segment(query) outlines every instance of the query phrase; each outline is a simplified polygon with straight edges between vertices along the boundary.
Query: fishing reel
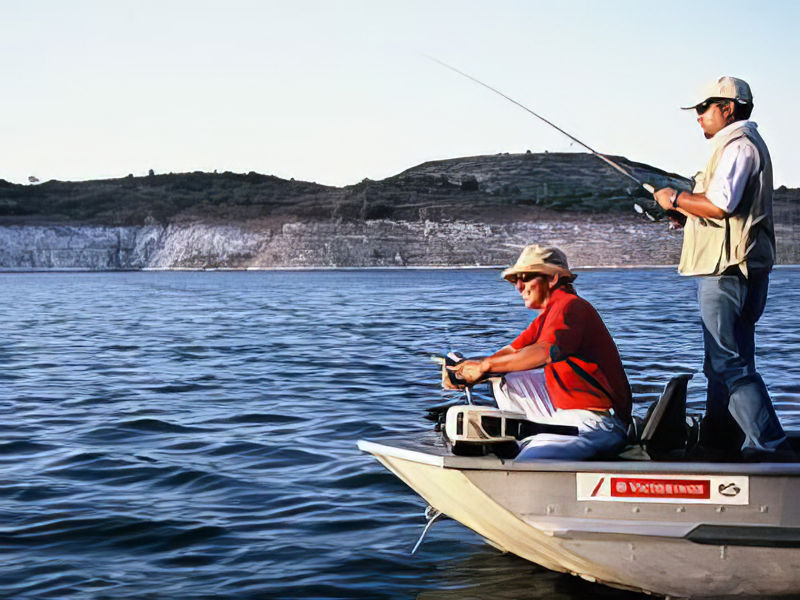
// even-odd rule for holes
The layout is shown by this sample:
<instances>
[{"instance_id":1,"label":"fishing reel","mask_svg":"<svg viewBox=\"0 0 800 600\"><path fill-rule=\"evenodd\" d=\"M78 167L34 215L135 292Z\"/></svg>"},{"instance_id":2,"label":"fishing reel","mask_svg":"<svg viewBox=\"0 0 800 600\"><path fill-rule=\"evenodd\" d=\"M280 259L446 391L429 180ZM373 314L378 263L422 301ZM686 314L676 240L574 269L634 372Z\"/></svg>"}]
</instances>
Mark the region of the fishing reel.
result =
<instances>
[{"instance_id":1,"label":"fishing reel","mask_svg":"<svg viewBox=\"0 0 800 600\"><path fill-rule=\"evenodd\" d=\"M663 210L653 196L651 209L643 207L640 202L634 202L633 207L636 212L651 221L661 221L665 217L670 218L670 228L673 229L681 228L685 225L687 218L683 213L673 209ZM642 187L651 194L655 194L656 190L655 186L643 182ZM678 189L678 193L689 190Z\"/></svg>"},{"instance_id":2,"label":"fishing reel","mask_svg":"<svg viewBox=\"0 0 800 600\"><path fill-rule=\"evenodd\" d=\"M657 211L661 211L661 215L657 212L654 216L650 210L646 209L639 203L635 202L633 206L635 211L651 221L661 221L665 216L677 223L677 227L682 227L685 225L687 218L684 214L672 209L664 211L654 200L653 203L653 208Z\"/></svg>"}]
</instances>

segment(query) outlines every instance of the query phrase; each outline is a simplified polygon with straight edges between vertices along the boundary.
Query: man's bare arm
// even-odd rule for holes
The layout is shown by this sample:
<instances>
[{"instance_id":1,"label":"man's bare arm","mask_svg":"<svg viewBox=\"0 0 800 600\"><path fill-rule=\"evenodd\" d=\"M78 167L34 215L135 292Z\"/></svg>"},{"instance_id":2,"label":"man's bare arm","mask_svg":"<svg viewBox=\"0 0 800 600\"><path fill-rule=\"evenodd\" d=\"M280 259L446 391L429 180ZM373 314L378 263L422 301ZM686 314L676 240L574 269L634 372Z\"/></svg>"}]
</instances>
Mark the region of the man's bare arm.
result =
<instances>
[{"instance_id":1,"label":"man's bare arm","mask_svg":"<svg viewBox=\"0 0 800 600\"><path fill-rule=\"evenodd\" d=\"M703 194L693 194L685 191L680 193L677 210L686 216L690 216L721 219L728 215L726 212L714 204ZM671 203L672 194L677 190L667 187L656 191L654 195L657 202L664 210L675 210Z\"/></svg>"},{"instance_id":2,"label":"man's bare arm","mask_svg":"<svg viewBox=\"0 0 800 600\"><path fill-rule=\"evenodd\" d=\"M551 343L537 343L525 347L517 351L512 346L506 346L487 358L476 360L467 360L454 367L447 367L467 383L472 383L478 380L486 373L504 373L531 369L543 366L551 361L550 356ZM443 376L443 385L447 388L453 389L444 383L446 378Z\"/></svg>"},{"instance_id":3,"label":"man's bare arm","mask_svg":"<svg viewBox=\"0 0 800 600\"><path fill-rule=\"evenodd\" d=\"M540 342L524 347L516 352L511 346L505 347L511 350L502 354L498 353L481 361L480 367L482 372L504 373L532 369L544 366L551 361L550 354L551 344L546 342Z\"/></svg>"}]
</instances>

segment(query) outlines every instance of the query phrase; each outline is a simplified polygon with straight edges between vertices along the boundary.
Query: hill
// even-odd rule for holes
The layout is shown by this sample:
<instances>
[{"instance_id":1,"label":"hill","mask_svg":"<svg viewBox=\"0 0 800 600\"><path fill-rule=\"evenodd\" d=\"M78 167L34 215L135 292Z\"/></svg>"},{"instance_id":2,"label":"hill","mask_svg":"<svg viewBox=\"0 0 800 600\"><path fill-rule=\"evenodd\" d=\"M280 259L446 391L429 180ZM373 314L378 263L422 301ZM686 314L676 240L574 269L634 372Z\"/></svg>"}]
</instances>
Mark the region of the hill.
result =
<instances>
[{"instance_id":1,"label":"hill","mask_svg":"<svg viewBox=\"0 0 800 600\"><path fill-rule=\"evenodd\" d=\"M529 153L459 158L425 163L378 182L369 180L340 188L258 174L214 173L199 172L79 182L50 181L37 185L17 185L0 181L0 220L19 223L68 222L102 225L132 225L213 220L248 220L268 217L363 220L381 219L504 218L500 207L539 207L581 212L629 211L632 196L641 195L635 185L589 154L567 153ZM682 177L616 156L618 161L641 177L657 185L675 184L688 185Z\"/></svg>"},{"instance_id":2,"label":"hill","mask_svg":"<svg viewBox=\"0 0 800 600\"><path fill-rule=\"evenodd\" d=\"M365 180L352 186L335 187L253 173L179 173L82 182L49 181L35 186L0 183L0 270L229 268L236 269L340 267L501 265L511 262L523 245L535 241L561 245L575 265L614 266L678 263L681 233L668 230L663 222L651 222L631 210L635 201L653 210L651 196L589 153L527 153L469 157L427 162L380 181ZM776 189L775 208L779 263L800 263L800 190ZM642 180L657 186L690 187L688 179L621 157L613 157Z\"/></svg>"}]
</instances>

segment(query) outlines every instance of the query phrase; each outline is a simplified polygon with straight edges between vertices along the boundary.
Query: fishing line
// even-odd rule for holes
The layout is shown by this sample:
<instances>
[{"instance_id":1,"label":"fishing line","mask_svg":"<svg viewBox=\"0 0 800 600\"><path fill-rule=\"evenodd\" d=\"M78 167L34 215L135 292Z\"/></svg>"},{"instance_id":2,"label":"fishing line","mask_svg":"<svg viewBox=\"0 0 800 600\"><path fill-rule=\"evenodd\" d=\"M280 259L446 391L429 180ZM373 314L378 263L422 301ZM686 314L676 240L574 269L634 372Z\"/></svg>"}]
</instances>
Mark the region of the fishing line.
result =
<instances>
[{"instance_id":1,"label":"fishing line","mask_svg":"<svg viewBox=\"0 0 800 600\"><path fill-rule=\"evenodd\" d=\"M656 191L653 185L644 182L636 177L631 173L620 165L606 156L598 152L586 144L552 122L521 103L493 87L462 71L430 55L423 55L427 58L452 71L476 83L497 94L544 122L583 147L624 176L635 182L649 193L652 194Z\"/></svg>"}]
</instances>

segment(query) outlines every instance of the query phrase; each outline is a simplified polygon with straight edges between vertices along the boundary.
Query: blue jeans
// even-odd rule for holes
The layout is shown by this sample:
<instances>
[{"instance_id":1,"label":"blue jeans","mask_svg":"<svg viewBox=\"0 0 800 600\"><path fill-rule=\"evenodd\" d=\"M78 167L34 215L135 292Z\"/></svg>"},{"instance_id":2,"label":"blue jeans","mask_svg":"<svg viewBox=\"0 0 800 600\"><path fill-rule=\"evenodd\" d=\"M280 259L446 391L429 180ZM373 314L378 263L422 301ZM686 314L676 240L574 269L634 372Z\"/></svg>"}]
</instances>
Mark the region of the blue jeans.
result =
<instances>
[{"instance_id":1,"label":"blue jeans","mask_svg":"<svg viewBox=\"0 0 800 600\"><path fill-rule=\"evenodd\" d=\"M704 372L708 380L706 414L703 420L703 443L717 448L730 449L741 442L741 450L772 451L786 443L786 437L778 419L765 385L755 366L755 326L764 309L767 297L769 270L750 271L747 280L739 274L698 277L698 296L703 327L705 353Z\"/></svg>"}]
</instances>

